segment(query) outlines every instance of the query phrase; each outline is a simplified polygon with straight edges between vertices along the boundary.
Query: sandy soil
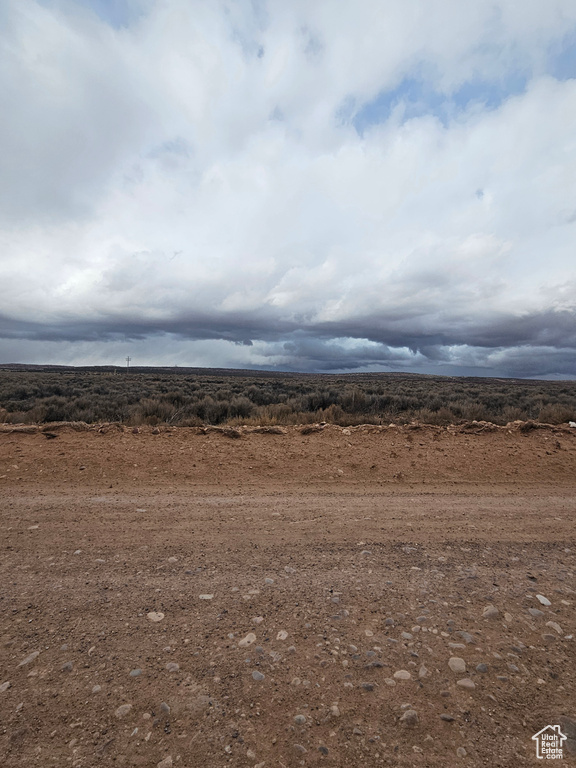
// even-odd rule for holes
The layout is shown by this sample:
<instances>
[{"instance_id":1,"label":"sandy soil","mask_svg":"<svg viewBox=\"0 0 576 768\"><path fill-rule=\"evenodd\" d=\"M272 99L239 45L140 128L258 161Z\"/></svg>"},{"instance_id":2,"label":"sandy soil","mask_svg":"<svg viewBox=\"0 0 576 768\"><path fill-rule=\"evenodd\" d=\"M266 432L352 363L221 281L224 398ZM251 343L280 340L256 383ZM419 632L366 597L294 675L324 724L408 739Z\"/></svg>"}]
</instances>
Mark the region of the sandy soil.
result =
<instances>
[{"instance_id":1,"label":"sandy soil","mask_svg":"<svg viewBox=\"0 0 576 768\"><path fill-rule=\"evenodd\" d=\"M327 428L305 435L296 427L279 434L190 429L124 430L112 425L94 429L0 427L0 529L2 589L0 595L0 764L4 766L147 766L285 768L296 766L538 766L533 733L558 723L569 738L564 744L564 763L576 763L576 558L576 431L566 427L521 430L518 426L494 429L481 424L466 428Z\"/></svg>"}]
</instances>

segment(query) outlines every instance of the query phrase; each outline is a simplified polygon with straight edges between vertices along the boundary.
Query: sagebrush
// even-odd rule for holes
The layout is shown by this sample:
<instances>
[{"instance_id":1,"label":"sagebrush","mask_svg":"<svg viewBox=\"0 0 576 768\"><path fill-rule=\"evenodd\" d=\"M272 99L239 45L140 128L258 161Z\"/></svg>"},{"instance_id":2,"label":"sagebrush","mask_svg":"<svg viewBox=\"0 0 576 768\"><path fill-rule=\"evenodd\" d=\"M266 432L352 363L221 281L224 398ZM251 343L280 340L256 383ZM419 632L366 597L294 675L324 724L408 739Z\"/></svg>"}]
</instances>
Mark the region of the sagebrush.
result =
<instances>
[{"instance_id":1,"label":"sagebrush","mask_svg":"<svg viewBox=\"0 0 576 768\"><path fill-rule=\"evenodd\" d=\"M212 371L172 369L80 369L65 368L56 370L0 370L0 421L11 423L43 423L57 421L84 421L90 423L115 421L134 426L166 424L188 426L231 424L289 425L324 421L345 426L367 423L380 424L416 421L438 425L483 419L500 425L515 420L534 420L557 424L576 419L576 382L456 378L394 374L304 375L238 371Z\"/></svg>"}]
</instances>

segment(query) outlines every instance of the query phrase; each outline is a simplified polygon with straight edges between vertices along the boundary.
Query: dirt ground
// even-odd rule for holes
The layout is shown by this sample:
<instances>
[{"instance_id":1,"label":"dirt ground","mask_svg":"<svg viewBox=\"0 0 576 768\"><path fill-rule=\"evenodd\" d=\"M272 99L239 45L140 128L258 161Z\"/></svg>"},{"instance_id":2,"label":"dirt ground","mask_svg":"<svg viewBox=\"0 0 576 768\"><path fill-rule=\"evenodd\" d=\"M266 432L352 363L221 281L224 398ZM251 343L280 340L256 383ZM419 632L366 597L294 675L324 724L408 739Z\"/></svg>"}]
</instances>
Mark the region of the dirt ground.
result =
<instances>
[{"instance_id":1,"label":"dirt ground","mask_svg":"<svg viewBox=\"0 0 576 768\"><path fill-rule=\"evenodd\" d=\"M567 426L532 429L471 424L466 427L324 427L305 435L297 426L277 431L164 428L134 431L116 426L0 427L0 765L87 768L98 766L288 768L295 766L537 766L535 734L549 724L562 727L564 763L576 764L576 430Z\"/></svg>"}]
</instances>

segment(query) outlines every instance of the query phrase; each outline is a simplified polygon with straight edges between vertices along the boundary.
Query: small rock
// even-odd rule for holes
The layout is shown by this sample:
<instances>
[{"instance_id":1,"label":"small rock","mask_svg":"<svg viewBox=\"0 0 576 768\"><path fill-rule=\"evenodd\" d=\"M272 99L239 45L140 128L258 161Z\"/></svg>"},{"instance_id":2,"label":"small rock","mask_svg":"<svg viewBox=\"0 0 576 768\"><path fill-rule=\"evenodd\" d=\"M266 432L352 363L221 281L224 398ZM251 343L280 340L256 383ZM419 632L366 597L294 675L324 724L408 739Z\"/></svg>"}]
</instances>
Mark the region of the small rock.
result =
<instances>
[{"instance_id":1,"label":"small rock","mask_svg":"<svg viewBox=\"0 0 576 768\"><path fill-rule=\"evenodd\" d=\"M475 638L469 633L464 631L460 631L456 633L468 644L475 644L476 642Z\"/></svg>"},{"instance_id":2,"label":"small rock","mask_svg":"<svg viewBox=\"0 0 576 768\"><path fill-rule=\"evenodd\" d=\"M559 722L563 733L567 736L567 740L564 745L564 747L567 753L572 756L576 756L576 720L563 715L558 718L557 722Z\"/></svg>"},{"instance_id":3,"label":"small rock","mask_svg":"<svg viewBox=\"0 0 576 768\"><path fill-rule=\"evenodd\" d=\"M386 684L393 687L394 686L397 684L395 680L391 678L385 678L384 681Z\"/></svg>"},{"instance_id":4,"label":"small rock","mask_svg":"<svg viewBox=\"0 0 576 768\"><path fill-rule=\"evenodd\" d=\"M129 672L131 673L129 673L131 677L138 677L142 674L142 670L138 668L139 669L134 669Z\"/></svg>"},{"instance_id":5,"label":"small rock","mask_svg":"<svg viewBox=\"0 0 576 768\"><path fill-rule=\"evenodd\" d=\"M73 663L70 661L64 663L61 667L61 671L66 672L71 672L73 669Z\"/></svg>"},{"instance_id":6,"label":"small rock","mask_svg":"<svg viewBox=\"0 0 576 768\"><path fill-rule=\"evenodd\" d=\"M411 673L406 670L399 670L395 672L394 671L393 677L398 680L409 680L412 678Z\"/></svg>"},{"instance_id":7,"label":"small rock","mask_svg":"<svg viewBox=\"0 0 576 768\"><path fill-rule=\"evenodd\" d=\"M487 673L488 671L488 666L484 663L479 663L476 667L476 671L480 673Z\"/></svg>"},{"instance_id":8,"label":"small rock","mask_svg":"<svg viewBox=\"0 0 576 768\"><path fill-rule=\"evenodd\" d=\"M540 594L537 594L536 597L539 602L544 606L551 606L551 602L544 596Z\"/></svg>"},{"instance_id":9,"label":"small rock","mask_svg":"<svg viewBox=\"0 0 576 768\"><path fill-rule=\"evenodd\" d=\"M284 630L280 630L277 634L276 639L279 640L286 640L288 636L288 632Z\"/></svg>"},{"instance_id":10,"label":"small rock","mask_svg":"<svg viewBox=\"0 0 576 768\"><path fill-rule=\"evenodd\" d=\"M171 711L170 707L167 703L163 702L160 705L160 709L163 714L169 715Z\"/></svg>"},{"instance_id":11,"label":"small rock","mask_svg":"<svg viewBox=\"0 0 576 768\"><path fill-rule=\"evenodd\" d=\"M94 685L92 689L92 693L97 693L101 691L101 686L99 685Z\"/></svg>"},{"instance_id":12,"label":"small rock","mask_svg":"<svg viewBox=\"0 0 576 768\"><path fill-rule=\"evenodd\" d=\"M35 651L31 653L21 661L18 665L18 667L21 667L26 665L30 663L36 659L39 655L39 651Z\"/></svg>"},{"instance_id":13,"label":"small rock","mask_svg":"<svg viewBox=\"0 0 576 768\"><path fill-rule=\"evenodd\" d=\"M418 715L416 711L412 709L409 709L404 712L399 721L405 724L412 727L418 724L419 720Z\"/></svg>"},{"instance_id":14,"label":"small rock","mask_svg":"<svg viewBox=\"0 0 576 768\"><path fill-rule=\"evenodd\" d=\"M482 618L495 618L499 616L499 610L493 605L489 605L482 611Z\"/></svg>"},{"instance_id":15,"label":"small rock","mask_svg":"<svg viewBox=\"0 0 576 768\"><path fill-rule=\"evenodd\" d=\"M265 676L265 675L260 672L256 670L252 672L252 678L256 681L260 681L264 680Z\"/></svg>"},{"instance_id":16,"label":"small rock","mask_svg":"<svg viewBox=\"0 0 576 768\"><path fill-rule=\"evenodd\" d=\"M198 596L200 600L204 600L208 601L213 599L214 598L214 594L202 594Z\"/></svg>"},{"instance_id":17,"label":"small rock","mask_svg":"<svg viewBox=\"0 0 576 768\"><path fill-rule=\"evenodd\" d=\"M465 661L461 658L457 657L451 657L448 662L448 666L454 673L461 674L466 672L466 665Z\"/></svg>"},{"instance_id":18,"label":"small rock","mask_svg":"<svg viewBox=\"0 0 576 768\"><path fill-rule=\"evenodd\" d=\"M551 628L555 630L558 634L562 634L562 630L559 624L555 622L551 621L550 621L546 623L546 626Z\"/></svg>"},{"instance_id":19,"label":"small rock","mask_svg":"<svg viewBox=\"0 0 576 768\"><path fill-rule=\"evenodd\" d=\"M421 665L421 666L418 673L419 678L424 678L428 676L429 674L429 670L424 666L426 665Z\"/></svg>"},{"instance_id":20,"label":"small rock","mask_svg":"<svg viewBox=\"0 0 576 768\"><path fill-rule=\"evenodd\" d=\"M274 580L270 578L265 578L265 584L269 585L273 585L274 584Z\"/></svg>"},{"instance_id":21,"label":"small rock","mask_svg":"<svg viewBox=\"0 0 576 768\"><path fill-rule=\"evenodd\" d=\"M3 693L11 687L11 684L8 680L0 685L0 693Z\"/></svg>"},{"instance_id":22,"label":"small rock","mask_svg":"<svg viewBox=\"0 0 576 768\"><path fill-rule=\"evenodd\" d=\"M528 610L531 615L536 618L541 617L545 615L542 611L536 608L529 608Z\"/></svg>"},{"instance_id":23,"label":"small rock","mask_svg":"<svg viewBox=\"0 0 576 768\"><path fill-rule=\"evenodd\" d=\"M173 760L171 755L169 755L157 764L157 768L172 768L173 764Z\"/></svg>"},{"instance_id":24,"label":"small rock","mask_svg":"<svg viewBox=\"0 0 576 768\"><path fill-rule=\"evenodd\" d=\"M325 756L329 754L329 750L324 746L322 745L318 747L318 751Z\"/></svg>"},{"instance_id":25,"label":"small rock","mask_svg":"<svg viewBox=\"0 0 576 768\"><path fill-rule=\"evenodd\" d=\"M175 662L168 662L166 665L166 670L170 672L178 672L180 669L179 664Z\"/></svg>"},{"instance_id":26,"label":"small rock","mask_svg":"<svg viewBox=\"0 0 576 768\"><path fill-rule=\"evenodd\" d=\"M457 685L463 688L471 690L475 688L475 684L472 680L468 678L465 678L458 681L457 680Z\"/></svg>"},{"instance_id":27,"label":"small rock","mask_svg":"<svg viewBox=\"0 0 576 768\"><path fill-rule=\"evenodd\" d=\"M339 707L335 704L333 705L332 705L330 709L331 713L334 717L338 717L340 716L340 712Z\"/></svg>"},{"instance_id":28,"label":"small rock","mask_svg":"<svg viewBox=\"0 0 576 768\"><path fill-rule=\"evenodd\" d=\"M253 633L248 633L245 637L238 642L238 646L243 648L247 647L255 642L257 638L255 634Z\"/></svg>"},{"instance_id":29,"label":"small rock","mask_svg":"<svg viewBox=\"0 0 576 768\"><path fill-rule=\"evenodd\" d=\"M306 722L306 717L303 715L299 714L294 717L294 722L299 725L304 725Z\"/></svg>"},{"instance_id":30,"label":"small rock","mask_svg":"<svg viewBox=\"0 0 576 768\"><path fill-rule=\"evenodd\" d=\"M252 619L252 623L257 624L257 625L263 622L264 618L261 616L257 616L259 617L255 617Z\"/></svg>"},{"instance_id":31,"label":"small rock","mask_svg":"<svg viewBox=\"0 0 576 768\"><path fill-rule=\"evenodd\" d=\"M452 722L454 721L454 717L448 714L441 714L440 717L441 720L448 722Z\"/></svg>"},{"instance_id":32,"label":"small rock","mask_svg":"<svg viewBox=\"0 0 576 768\"><path fill-rule=\"evenodd\" d=\"M173 563L174 563L178 562L178 558L173 556L172 556L168 558L168 562Z\"/></svg>"},{"instance_id":33,"label":"small rock","mask_svg":"<svg viewBox=\"0 0 576 768\"><path fill-rule=\"evenodd\" d=\"M505 613L504 614L504 618L507 623L511 623L513 620L513 618L511 614L507 612Z\"/></svg>"},{"instance_id":34,"label":"small rock","mask_svg":"<svg viewBox=\"0 0 576 768\"><path fill-rule=\"evenodd\" d=\"M374 684L370 683L362 683L361 686L362 689L370 692L373 691L374 691Z\"/></svg>"},{"instance_id":35,"label":"small rock","mask_svg":"<svg viewBox=\"0 0 576 768\"><path fill-rule=\"evenodd\" d=\"M458 749L457 747L456 753L458 757L466 757L467 753L466 749L463 747L459 747Z\"/></svg>"},{"instance_id":36,"label":"small rock","mask_svg":"<svg viewBox=\"0 0 576 768\"><path fill-rule=\"evenodd\" d=\"M152 622L156 623L162 621L164 617L164 613L160 612L150 612L147 614L147 618Z\"/></svg>"},{"instance_id":37,"label":"small rock","mask_svg":"<svg viewBox=\"0 0 576 768\"><path fill-rule=\"evenodd\" d=\"M132 708L132 704L125 704L120 706L116 709L115 714L117 718L121 718L125 716L130 712Z\"/></svg>"},{"instance_id":38,"label":"small rock","mask_svg":"<svg viewBox=\"0 0 576 768\"><path fill-rule=\"evenodd\" d=\"M413 639L413 635L411 633L403 631L401 634L402 639L409 640Z\"/></svg>"},{"instance_id":39,"label":"small rock","mask_svg":"<svg viewBox=\"0 0 576 768\"><path fill-rule=\"evenodd\" d=\"M302 745L298 744L294 744L293 746L296 751L302 754L306 753L308 750Z\"/></svg>"}]
</instances>

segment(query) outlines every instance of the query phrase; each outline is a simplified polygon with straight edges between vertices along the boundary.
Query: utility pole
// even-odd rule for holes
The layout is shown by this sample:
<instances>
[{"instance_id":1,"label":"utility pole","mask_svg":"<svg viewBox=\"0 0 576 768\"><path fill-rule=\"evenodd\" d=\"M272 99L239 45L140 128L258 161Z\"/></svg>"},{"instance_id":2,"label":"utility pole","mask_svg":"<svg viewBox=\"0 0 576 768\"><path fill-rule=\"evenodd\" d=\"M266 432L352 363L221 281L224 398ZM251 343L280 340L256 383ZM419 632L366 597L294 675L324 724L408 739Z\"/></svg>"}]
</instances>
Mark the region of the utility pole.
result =
<instances>
[{"instance_id":1,"label":"utility pole","mask_svg":"<svg viewBox=\"0 0 576 768\"><path fill-rule=\"evenodd\" d=\"M129 356L126 357L127 367L127 372L129 369L129 365L132 358Z\"/></svg>"}]
</instances>

